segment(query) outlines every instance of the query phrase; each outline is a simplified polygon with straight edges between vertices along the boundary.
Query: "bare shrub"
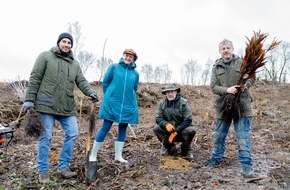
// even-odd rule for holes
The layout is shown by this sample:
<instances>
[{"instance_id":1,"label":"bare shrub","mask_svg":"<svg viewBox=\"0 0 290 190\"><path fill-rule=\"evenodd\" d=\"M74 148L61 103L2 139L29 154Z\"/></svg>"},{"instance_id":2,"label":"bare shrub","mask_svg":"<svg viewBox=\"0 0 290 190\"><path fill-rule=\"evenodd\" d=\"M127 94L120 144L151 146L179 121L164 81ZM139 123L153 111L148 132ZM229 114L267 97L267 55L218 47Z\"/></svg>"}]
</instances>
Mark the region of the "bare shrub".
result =
<instances>
[{"instance_id":1,"label":"bare shrub","mask_svg":"<svg viewBox=\"0 0 290 190\"><path fill-rule=\"evenodd\" d=\"M25 97L26 89L28 85L28 81L24 80L21 80L19 76L18 77L17 75L16 80L8 80L8 82L5 81L6 84L7 82L8 89L14 93L19 99L22 103L23 102L25 101Z\"/></svg>"}]
</instances>

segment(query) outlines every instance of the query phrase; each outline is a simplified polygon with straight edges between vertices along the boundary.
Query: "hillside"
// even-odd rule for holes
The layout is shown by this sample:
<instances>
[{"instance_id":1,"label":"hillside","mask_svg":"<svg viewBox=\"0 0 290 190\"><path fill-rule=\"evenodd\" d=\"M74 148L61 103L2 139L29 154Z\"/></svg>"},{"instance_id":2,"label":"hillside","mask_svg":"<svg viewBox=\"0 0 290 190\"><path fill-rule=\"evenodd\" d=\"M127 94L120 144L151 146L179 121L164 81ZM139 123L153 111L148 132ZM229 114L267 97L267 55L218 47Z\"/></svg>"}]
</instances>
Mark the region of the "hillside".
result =
<instances>
[{"instance_id":1,"label":"hillside","mask_svg":"<svg viewBox=\"0 0 290 190\"><path fill-rule=\"evenodd\" d=\"M193 124L196 128L197 134L192 143L192 151L194 158L191 162L179 157L167 157L161 156L163 149L152 130L155 125L155 115L157 103L163 96L160 91L162 84L140 84L138 94L140 123L132 128L137 138L128 130L123 156L130 162L129 168L114 162L114 150L113 143L116 132L116 126L111 129L98 155L99 162L98 179L88 187L85 182L85 150L88 126L89 101L85 99L82 104L81 113L78 117L79 125L79 137L74 152L71 168L78 173L78 177L69 180L57 178L56 168L63 137L61 129L57 122L53 136L50 155L50 183L46 185L38 184L38 177L36 165L37 147L37 140L24 135L24 130L22 124L14 133L14 138L7 148L0 149L0 189L108 189L155 189L168 190L191 189L228 189L245 190L254 189L265 190L290 189L290 103L290 84L280 84L264 81L258 81L251 90L254 101L253 106L254 114L252 134L252 147L254 170L256 177L252 179L246 179L242 177L237 155L237 147L232 126L227 141L227 149L221 168L209 169L202 168L210 157L212 146L212 136L215 126L214 112L213 108L215 96L211 92L208 86L181 86L181 94L190 101L190 105L193 111ZM17 119L22 104L15 94L11 92L6 84L0 83L0 123L10 123ZM80 111L80 105L81 93L76 89L76 98L78 111ZM96 128L100 127L102 121L96 119ZM101 97L100 86L94 85Z\"/></svg>"}]
</instances>

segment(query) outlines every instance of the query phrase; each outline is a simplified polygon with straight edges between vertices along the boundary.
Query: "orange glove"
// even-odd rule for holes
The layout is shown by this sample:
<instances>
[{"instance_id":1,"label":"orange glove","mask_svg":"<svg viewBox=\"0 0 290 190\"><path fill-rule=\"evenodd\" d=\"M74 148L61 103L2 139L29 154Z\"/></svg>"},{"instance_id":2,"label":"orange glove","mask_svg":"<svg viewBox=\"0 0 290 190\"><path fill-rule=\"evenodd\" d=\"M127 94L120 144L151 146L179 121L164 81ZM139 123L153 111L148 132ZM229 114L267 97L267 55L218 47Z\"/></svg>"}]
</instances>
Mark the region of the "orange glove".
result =
<instances>
[{"instance_id":1,"label":"orange glove","mask_svg":"<svg viewBox=\"0 0 290 190\"><path fill-rule=\"evenodd\" d=\"M0 134L0 144L2 144L6 141L5 140Z\"/></svg>"},{"instance_id":2,"label":"orange glove","mask_svg":"<svg viewBox=\"0 0 290 190\"><path fill-rule=\"evenodd\" d=\"M166 124L166 130L170 133L174 131L175 130L174 126L170 123Z\"/></svg>"},{"instance_id":3,"label":"orange glove","mask_svg":"<svg viewBox=\"0 0 290 190\"><path fill-rule=\"evenodd\" d=\"M168 142L171 143L172 143L174 138L176 137L177 133L178 132L174 132L170 134L172 135L169 136Z\"/></svg>"}]
</instances>

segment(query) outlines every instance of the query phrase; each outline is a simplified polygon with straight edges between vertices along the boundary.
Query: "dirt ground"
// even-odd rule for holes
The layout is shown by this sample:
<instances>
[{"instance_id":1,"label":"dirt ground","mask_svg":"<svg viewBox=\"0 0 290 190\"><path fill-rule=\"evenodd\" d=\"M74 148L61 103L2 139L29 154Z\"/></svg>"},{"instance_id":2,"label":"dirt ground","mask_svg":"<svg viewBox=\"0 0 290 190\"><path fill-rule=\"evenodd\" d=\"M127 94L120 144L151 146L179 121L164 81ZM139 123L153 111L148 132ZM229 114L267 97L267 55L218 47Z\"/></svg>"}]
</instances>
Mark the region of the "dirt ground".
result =
<instances>
[{"instance_id":1,"label":"dirt ground","mask_svg":"<svg viewBox=\"0 0 290 190\"><path fill-rule=\"evenodd\" d=\"M232 126L227 139L227 149L220 168L208 169L202 168L210 158L212 146L212 137L215 127L214 113L213 109L215 96L211 92L208 86L181 86L181 94L189 100L193 113L193 124L196 129L197 133L191 145L194 159L189 161L178 156L174 157L167 157L162 155L163 149L152 130L155 125L155 115L157 103L163 96L160 91L162 84L140 84L138 93L140 124L131 126L134 132L128 129L124 150L123 157L129 161L129 166L114 162L114 150L113 143L116 133L116 125L113 126L98 154L98 161L99 167L97 180L87 186L85 179L85 161L87 134L89 123L89 100L84 100L80 110L81 93L76 89L76 98L78 111L82 113L78 115L79 127L79 135L70 168L78 173L77 177L72 179L61 179L56 174L58 158L64 135L58 123L55 128L51 144L50 161L50 184L38 184L38 177L36 165L37 149L37 140L24 135L24 130L22 124L14 133L14 138L7 148L0 149L0 189L105 189L126 189L135 190L139 189L166 190L192 189L241 190L267 190L290 189L290 103L290 84L280 84L264 81L258 81L252 89L254 117L251 138L255 178L242 178L241 169L237 157L237 146ZM0 83L0 123L10 123L17 119L21 105L20 99L8 89L7 84ZM100 127L102 121L96 119L96 129ZM99 86L94 85L100 95L101 91Z\"/></svg>"}]
</instances>

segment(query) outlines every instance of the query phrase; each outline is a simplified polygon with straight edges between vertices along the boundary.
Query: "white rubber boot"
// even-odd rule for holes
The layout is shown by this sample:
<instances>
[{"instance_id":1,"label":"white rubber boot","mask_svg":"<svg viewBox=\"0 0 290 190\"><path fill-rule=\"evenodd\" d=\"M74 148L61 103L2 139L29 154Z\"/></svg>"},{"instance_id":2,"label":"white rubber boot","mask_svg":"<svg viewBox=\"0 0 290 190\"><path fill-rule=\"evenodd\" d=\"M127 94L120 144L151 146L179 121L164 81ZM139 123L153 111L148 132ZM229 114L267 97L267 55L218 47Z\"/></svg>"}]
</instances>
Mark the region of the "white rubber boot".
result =
<instances>
[{"instance_id":1,"label":"white rubber boot","mask_svg":"<svg viewBox=\"0 0 290 190\"><path fill-rule=\"evenodd\" d=\"M120 161L118 162L128 163L128 161L122 158L122 152L124 144L124 142L116 141L115 142L115 160Z\"/></svg>"},{"instance_id":2,"label":"white rubber boot","mask_svg":"<svg viewBox=\"0 0 290 190\"><path fill-rule=\"evenodd\" d=\"M89 158L89 160L90 162L95 161L97 161L97 154L102 144L102 142L98 142L94 141L93 148L92 146L91 154Z\"/></svg>"}]
</instances>

